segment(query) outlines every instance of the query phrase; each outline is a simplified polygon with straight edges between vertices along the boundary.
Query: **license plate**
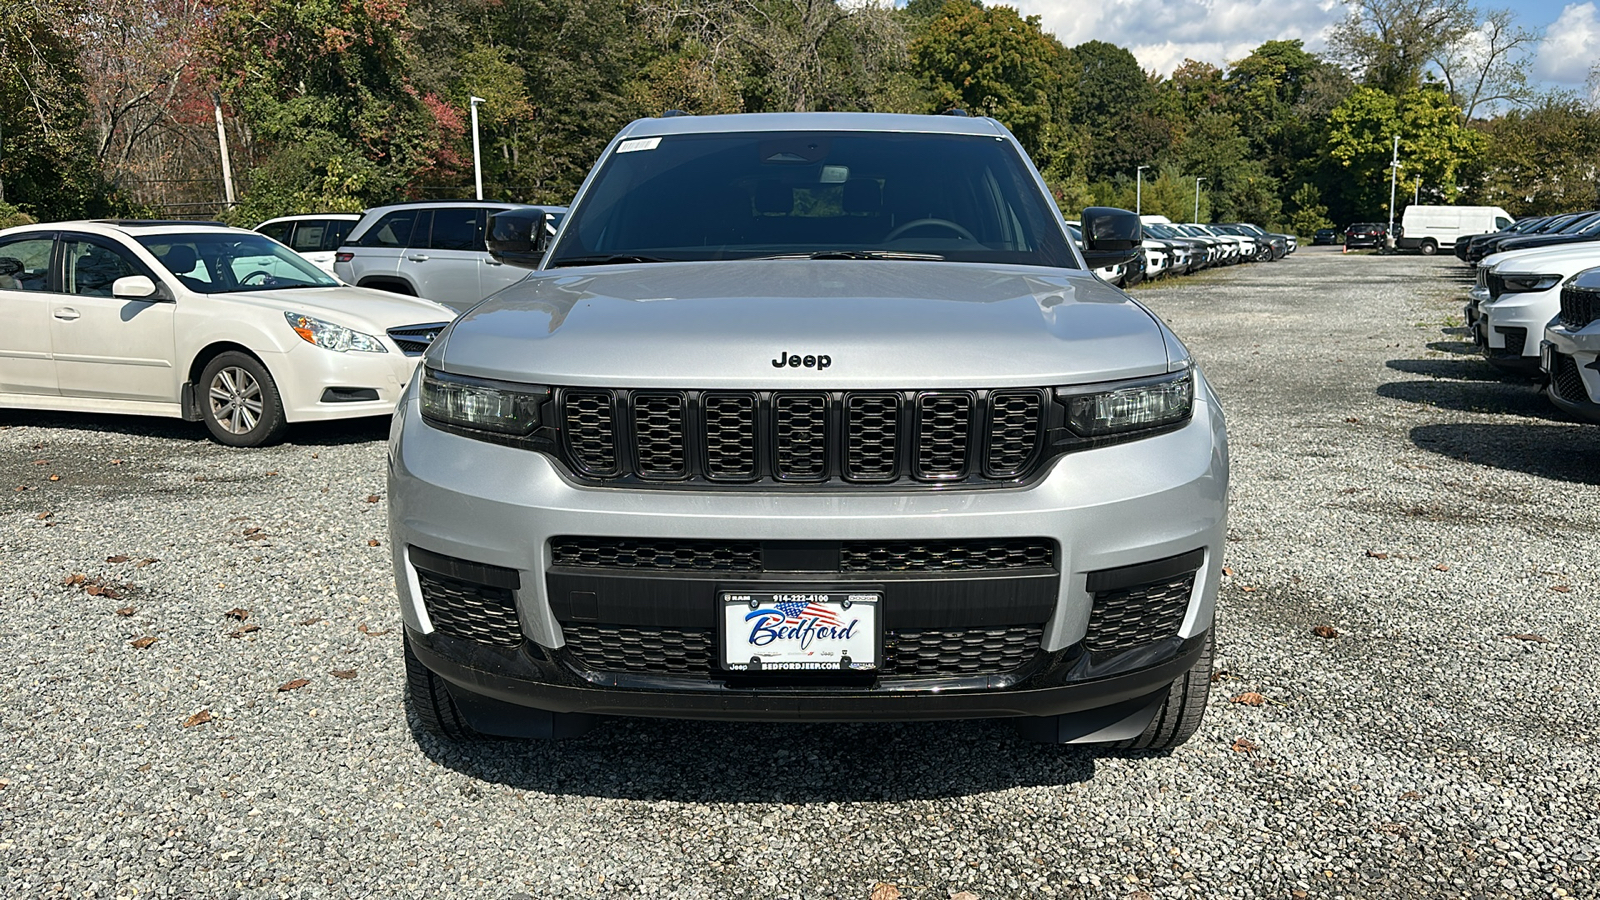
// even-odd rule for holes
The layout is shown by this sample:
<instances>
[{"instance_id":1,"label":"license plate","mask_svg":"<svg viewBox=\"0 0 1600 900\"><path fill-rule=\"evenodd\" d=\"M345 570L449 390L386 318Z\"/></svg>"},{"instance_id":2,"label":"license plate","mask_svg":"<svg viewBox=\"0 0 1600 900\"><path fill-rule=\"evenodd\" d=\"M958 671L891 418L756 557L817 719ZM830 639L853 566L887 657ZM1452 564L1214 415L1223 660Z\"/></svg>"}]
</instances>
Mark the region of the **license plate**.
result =
<instances>
[{"instance_id":1,"label":"license plate","mask_svg":"<svg viewBox=\"0 0 1600 900\"><path fill-rule=\"evenodd\" d=\"M856 591L720 591L722 665L725 670L741 672L796 671L871 671L879 668L881 593Z\"/></svg>"}]
</instances>

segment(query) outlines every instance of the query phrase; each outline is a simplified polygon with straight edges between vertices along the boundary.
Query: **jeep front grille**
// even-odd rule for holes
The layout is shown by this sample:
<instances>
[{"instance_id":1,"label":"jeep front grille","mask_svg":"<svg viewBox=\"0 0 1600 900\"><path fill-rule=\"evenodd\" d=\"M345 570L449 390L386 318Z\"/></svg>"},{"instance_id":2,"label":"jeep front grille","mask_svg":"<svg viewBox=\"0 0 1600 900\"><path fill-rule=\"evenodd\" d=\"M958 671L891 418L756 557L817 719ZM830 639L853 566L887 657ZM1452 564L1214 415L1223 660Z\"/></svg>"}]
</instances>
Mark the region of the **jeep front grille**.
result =
<instances>
[{"instance_id":1,"label":"jeep front grille","mask_svg":"<svg viewBox=\"0 0 1600 900\"><path fill-rule=\"evenodd\" d=\"M1033 475L1042 459L1051 406L1042 389L903 391L781 391L777 392L626 390L566 388L558 390L559 451L569 469L582 480L650 485L698 484L795 485L920 483L925 485L1017 482Z\"/></svg>"},{"instance_id":2,"label":"jeep front grille","mask_svg":"<svg viewBox=\"0 0 1600 900\"><path fill-rule=\"evenodd\" d=\"M1572 331L1582 330L1600 318L1600 291L1568 285L1561 291L1559 320L1568 329Z\"/></svg>"},{"instance_id":3,"label":"jeep front grille","mask_svg":"<svg viewBox=\"0 0 1600 900\"><path fill-rule=\"evenodd\" d=\"M387 333L400 349L404 355L410 357L423 355L436 337L449 323L435 323L389 328Z\"/></svg>"}]
</instances>

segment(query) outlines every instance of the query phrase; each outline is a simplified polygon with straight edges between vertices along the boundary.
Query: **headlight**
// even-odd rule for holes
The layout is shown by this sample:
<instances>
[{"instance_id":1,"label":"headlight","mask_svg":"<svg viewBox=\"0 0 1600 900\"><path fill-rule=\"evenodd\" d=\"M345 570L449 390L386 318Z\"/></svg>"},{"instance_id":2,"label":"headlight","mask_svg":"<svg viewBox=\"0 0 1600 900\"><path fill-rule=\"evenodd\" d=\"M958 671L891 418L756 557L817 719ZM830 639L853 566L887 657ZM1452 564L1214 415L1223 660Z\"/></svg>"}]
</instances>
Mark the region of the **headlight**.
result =
<instances>
[{"instance_id":1,"label":"headlight","mask_svg":"<svg viewBox=\"0 0 1600 900\"><path fill-rule=\"evenodd\" d=\"M1510 274L1502 276L1503 293L1541 292L1550 289L1560 282L1562 276L1555 274Z\"/></svg>"},{"instance_id":2,"label":"headlight","mask_svg":"<svg viewBox=\"0 0 1600 900\"><path fill-rule=\"evenodd\" d=\"M540 407L550 394L549 388L464 377L425 368L420 390L421 412L424 417L446 425L510 435L527 435L539 426Z\"/></svg>"},{"instance_id":3,"label":"headlight","mask_svg":"<svg viewBox=\"0 0 1600 900\"><path fill-rule=\"evenodd\" d=\"M1057 388L1057 397L1066 409L1066 423L1074 433L1083 438L1095 438L1161 428L1186 421L1192 416L1194 385L1192 370L1186 368L1182 371L1157 377L1105 384Z\"/></svg>"},{"instance_id":4,"label":"headlight","mask_svg":"<svg viewBox=\"0 0 1600 900\"><path fill-rule=\"evenodd\" d=\"M323 348L338 352L354 351L380 353L387 353L386 348L377 337L293 311L285 311L284 315L289 325L304 341Z\"/></svg>"}]
</instances>

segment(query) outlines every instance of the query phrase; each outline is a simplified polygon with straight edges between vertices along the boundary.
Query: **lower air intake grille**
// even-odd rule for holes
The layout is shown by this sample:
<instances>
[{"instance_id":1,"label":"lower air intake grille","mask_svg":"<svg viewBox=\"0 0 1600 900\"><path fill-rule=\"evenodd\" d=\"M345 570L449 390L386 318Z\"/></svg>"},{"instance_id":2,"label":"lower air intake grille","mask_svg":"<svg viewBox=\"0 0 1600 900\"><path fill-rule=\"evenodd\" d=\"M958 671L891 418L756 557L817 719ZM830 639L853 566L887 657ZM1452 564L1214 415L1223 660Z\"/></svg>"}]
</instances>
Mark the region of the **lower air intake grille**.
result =
<instances>
[{"instance_id":1,"label":"lower air intake grille","mask_svg":"<svg viewBox=\"0 0 1600 900\"><path fill-rule=\"evenodd\" d=\"M1553 369L1551 373L1552 385L1558 397L1569 402L1586 403L1590 401L1576 362L1572 356L1553 352L1552 359Z\"/></svg>"},{"instance_id":2,"label":"lower air intake grille","mask_svg":"<svg viewBox=\"0 0 1600 900\"><path fill-rule=\"evenodd\" d=\"M752 541L717 541L557 537L550 540L552 565L596 569L633 569L757 572L763 571L761 545Z\"/></svg>"},{"instance_id":3,"label":"lower air intake grille","mask_svg":"<svg viewBox=\"0 0 1600 900\"><path fill-rule=\"evenodd\" d=\"M1176 636L1187 611L1195 576L1191 573L1174 579L1094 594L1093 606L1084 645L1093 652L1120 651Z\"/></svg>"},{"instance_id":4,"label":"lower air intake grille","mask_svg":"<svg viewBox=\"0 0 1600 900\"><path fill-rule=\"evenodd\" d=\"M1527 329L1520 327L1496 327L1496 331L1504 337L1505 347L1503 351L1497 348L1491 348L1489 353L1511 357L1519 357L1523 355L1527 338Z\"/></svg>"},{"instance_id":5,"label":"lower air intake grille","mask_svg":"<svg viewBox=\"0 0 1600 900\"><path fill-rule=\"evenodd\" d=\"M842 546L840 571L848 572L969 571L1039 568L1051 569L1055 561L1055 544L1042 538L982 541L870 542L847 542Z\"/></svg>"},{"instance_id":6,"label":"lower air intake grille","mask_svg":"<svg viewBox=\"0 0 1600 900\"><path fill-rule=\"evenodd\" d=\"M589 671L668 675L709 676L718 672L714 629L645 628L569 623L561 623L567 650L574 663ZM1008 673L1030 661L1038 654L1043 628L1035 626L957 631L892 631L885 633L885 656L882 677L986 676Z\"/></svg>"},{"instance_id":7,"label":"lower air intake grille","mask_svg":"<svg viewBox=\"0 0 1600 900\"><path fill-rule=\"evenodd\" d=\"M513 591L455 579L418 569L417 573L425 607L434 628L440 633L496 646L517 647L522 641Z\"/></svg>"}]
</instances>

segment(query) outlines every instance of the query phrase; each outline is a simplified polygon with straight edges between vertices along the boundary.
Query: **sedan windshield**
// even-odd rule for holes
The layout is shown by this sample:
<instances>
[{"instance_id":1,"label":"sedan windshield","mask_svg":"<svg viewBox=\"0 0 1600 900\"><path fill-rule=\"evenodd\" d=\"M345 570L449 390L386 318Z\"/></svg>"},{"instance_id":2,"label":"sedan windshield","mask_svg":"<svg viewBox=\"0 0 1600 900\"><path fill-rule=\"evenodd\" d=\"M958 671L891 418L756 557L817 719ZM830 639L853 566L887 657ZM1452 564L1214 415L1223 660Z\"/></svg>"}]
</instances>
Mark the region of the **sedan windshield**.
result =
<instances>
[{"instance_id":1,"label":"sedan windshield","mask_svg":"<svg viewBox=\"0 0 1600 900\"><path fill-rule=\"evenodd\" d=\"M1011 143L991 136L862 132L773 132L674 135L625 141L607 158L564 230L547 267L609 263L811 257L826 259L905 259L971 261L1077 268L1062 231L1059 214Z\"/></svg>"},{"instance_id":2,"label":"sedan windshield","mask_svg":"<svg viewBox=\"0 0 1600 900\"><path fill-rule=\"evenodd\" d=\"M189 290L209 294L294 288L336 286L340 283L288 248L264 236L227 231L140 236L138 240Z\"/></svg>"}]
</instances>

